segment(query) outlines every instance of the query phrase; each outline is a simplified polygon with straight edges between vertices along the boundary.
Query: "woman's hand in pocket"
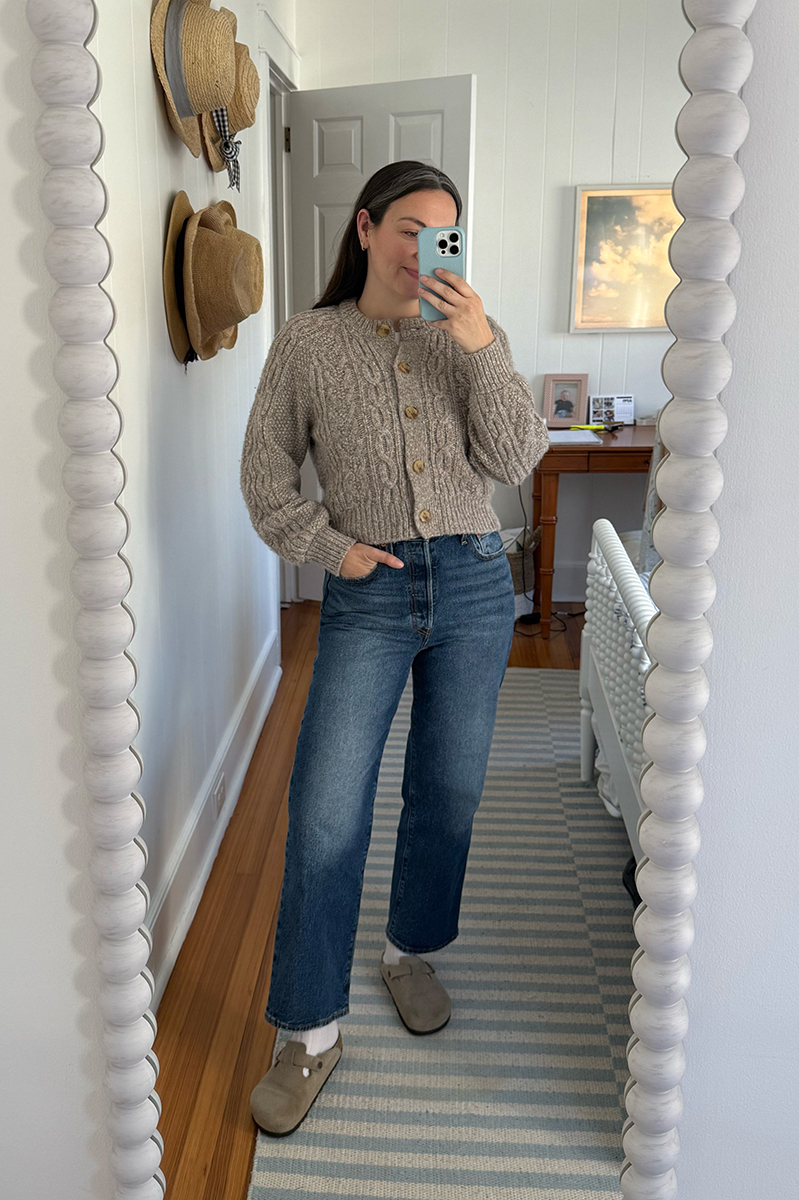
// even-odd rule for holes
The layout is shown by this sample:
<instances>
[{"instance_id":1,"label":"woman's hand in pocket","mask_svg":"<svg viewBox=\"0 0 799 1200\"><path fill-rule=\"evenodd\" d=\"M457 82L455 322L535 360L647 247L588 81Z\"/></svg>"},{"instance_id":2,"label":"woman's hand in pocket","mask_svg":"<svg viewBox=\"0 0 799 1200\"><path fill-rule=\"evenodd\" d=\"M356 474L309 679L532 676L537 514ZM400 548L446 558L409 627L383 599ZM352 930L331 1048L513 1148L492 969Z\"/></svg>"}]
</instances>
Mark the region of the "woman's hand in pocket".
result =
<instances>
[{"instance_id":1,"label":"woman's hand in pocket","mask_svg":"<svg viewBox=\"0 0 799 1200\"><path fill-rule=\"evenodd\" d=\"M404 568L404 562L395 556L372 545L356 542L346 553L342 562L341 575L345 578L363 577L376 567L376 563L383 562L395 568Z\"/></svg>"}]
</instances>

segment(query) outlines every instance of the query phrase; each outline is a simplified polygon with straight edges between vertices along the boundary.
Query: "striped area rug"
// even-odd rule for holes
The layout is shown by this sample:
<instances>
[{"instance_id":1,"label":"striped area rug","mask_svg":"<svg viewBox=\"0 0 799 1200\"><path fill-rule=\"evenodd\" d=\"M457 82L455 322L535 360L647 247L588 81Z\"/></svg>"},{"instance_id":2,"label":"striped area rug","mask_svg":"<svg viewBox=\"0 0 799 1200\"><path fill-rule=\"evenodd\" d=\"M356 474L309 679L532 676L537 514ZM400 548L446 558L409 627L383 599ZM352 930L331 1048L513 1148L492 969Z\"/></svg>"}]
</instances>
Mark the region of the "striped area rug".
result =
<instances>
[{"instance_id":1,"label":"striped area rug","mask_svg":"<svg viewBox=\"0 0 799 1200\"><path fill-rule=\"evenodd\" d=\"M343 1056L299 1129L281 1140L258 1133L248 1200L367 1198L386 1200L588 1200L599 1195L618 1197L628 1021L627 1003L631 994L630 959L637 944L632 931L632 903L621 879L630 848L623 826L606 812L593 786L580 783L578 672L508 667L500 692L497 719L482 802L475 818L457 940L429 957L452 999L452 1019L442 1031L420 1038L405 1031L379 972L401 795L400 790L412 695L409 678L389 734L381 766L351 982L350 1013L341 1020ZM280 1044L292 1035L280 1030Z\"/></svg>"}]
</instances>

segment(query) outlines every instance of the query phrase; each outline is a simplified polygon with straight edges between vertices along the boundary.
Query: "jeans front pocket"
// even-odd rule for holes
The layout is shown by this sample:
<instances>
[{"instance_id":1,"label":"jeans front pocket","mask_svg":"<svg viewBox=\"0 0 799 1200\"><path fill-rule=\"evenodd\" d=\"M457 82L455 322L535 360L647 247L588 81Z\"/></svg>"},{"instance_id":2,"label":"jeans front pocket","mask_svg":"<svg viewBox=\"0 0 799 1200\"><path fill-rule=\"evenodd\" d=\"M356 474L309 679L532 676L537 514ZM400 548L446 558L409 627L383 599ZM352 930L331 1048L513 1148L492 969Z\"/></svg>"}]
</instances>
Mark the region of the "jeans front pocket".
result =
<instances>
[{"instance_id":1,"label":"jeans front pocket","mask_svg":"<svg viewBox=\"0 0 799 1200\"><path fill-rule=\"evenodd\" d=\"M495 530L482 534L467 534L467 543L474 556L482 561L489 561L497 558L504 553L504 546L500 532Z\"/></svg>"},{"instance_id":2,"label":"jeans front pocket","mask_svg":"<svg viewBox=\"0 0 799 1200\"><path fill-rule=\"evenodd\" d=\"M365 575L351 577L337 576L338 579L347 584L355 584L364 582L374 577L381 564L380 562L376 562L372 569L370 569Z\"/></svg>"}]
</instances>

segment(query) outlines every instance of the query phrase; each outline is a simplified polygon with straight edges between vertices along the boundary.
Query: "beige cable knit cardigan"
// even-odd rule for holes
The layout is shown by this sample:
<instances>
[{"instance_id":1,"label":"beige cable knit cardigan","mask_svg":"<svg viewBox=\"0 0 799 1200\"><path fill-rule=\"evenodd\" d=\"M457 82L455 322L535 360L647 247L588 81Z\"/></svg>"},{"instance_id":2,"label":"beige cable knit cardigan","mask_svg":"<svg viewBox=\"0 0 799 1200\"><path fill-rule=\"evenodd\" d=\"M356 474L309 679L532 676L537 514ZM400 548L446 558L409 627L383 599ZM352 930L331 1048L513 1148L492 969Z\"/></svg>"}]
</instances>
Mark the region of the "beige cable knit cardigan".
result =
<instances>
[{"instance_id":1,"label":"beige cable knit cardigan","mask_svg":"<svg viewBox=\"0 0 799 1200\"><path fill-rule=\"evenodd\" d=\"M513 364L506 334L492 317L486 316L495 341L467 355L444 329L432 329L422 317L401 318L397 341L389 321L366 318L351 298L341 304L297 313L285 322L271 344L246 427L239 480L254 529L269 547L293 564L315 561L339 576L344 555L356 541L370 544L467 532L482 534L501 527L490 502L495 480L510 485L526 480L549 446L546 424L536 412L531 388ZM324 503L300 496L300 469L309 447L323 492Z\"/></svg>"}]
</instances>

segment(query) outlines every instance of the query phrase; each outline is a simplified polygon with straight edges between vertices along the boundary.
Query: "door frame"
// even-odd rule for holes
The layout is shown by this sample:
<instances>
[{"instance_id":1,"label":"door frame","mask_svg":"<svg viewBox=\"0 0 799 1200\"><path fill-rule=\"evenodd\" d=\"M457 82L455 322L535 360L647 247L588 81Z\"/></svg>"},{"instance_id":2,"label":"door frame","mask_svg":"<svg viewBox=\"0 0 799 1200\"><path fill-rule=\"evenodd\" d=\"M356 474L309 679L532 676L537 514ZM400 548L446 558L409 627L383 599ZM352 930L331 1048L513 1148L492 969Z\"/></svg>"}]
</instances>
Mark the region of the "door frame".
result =
<instances>
[{"instance_id":1,"label":"door frame","mask_svg":"<svg viewBox=\"0 0 799 1200\"><path fill-rule=\"evenodd\" d=\"M265 50L261 49L261 77L269 80L268 119L263 122L264 151L263 160L268 166L269 187L265 189L264 227L269 239L271 269L269 275L270 301L270 315L269 344L293 311L293 279L291 245L291 178L290 161L284 145L284 130L289 124L289 95L296 87ZM297 566L278 556L280 605L286 607L300 599Z\"/></svg>"}]
</instances>

